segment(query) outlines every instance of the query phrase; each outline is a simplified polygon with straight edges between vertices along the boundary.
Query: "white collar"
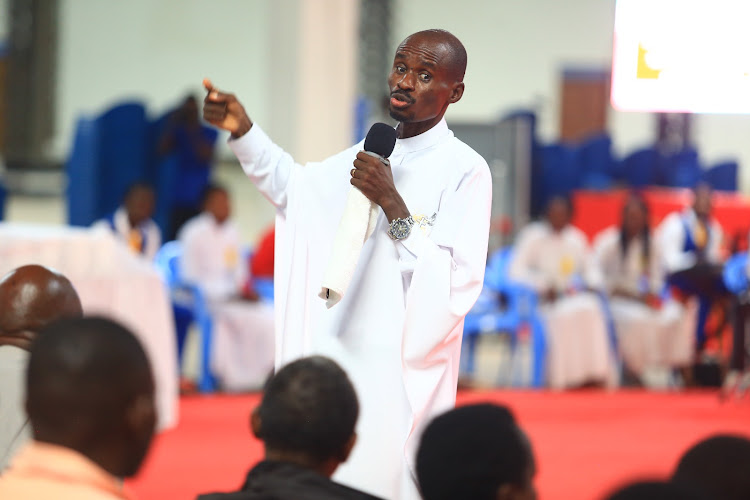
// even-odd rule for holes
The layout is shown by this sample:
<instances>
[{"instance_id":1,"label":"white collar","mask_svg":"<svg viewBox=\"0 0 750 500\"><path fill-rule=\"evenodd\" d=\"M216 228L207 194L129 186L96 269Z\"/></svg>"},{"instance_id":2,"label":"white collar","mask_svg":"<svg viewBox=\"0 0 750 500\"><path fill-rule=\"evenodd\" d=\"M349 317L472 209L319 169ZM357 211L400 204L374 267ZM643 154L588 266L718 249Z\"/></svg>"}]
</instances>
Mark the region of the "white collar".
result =
<instances>
[{"instance_id":1,"label":"white collar","mask_svg":"<svg viewBox=\"0 0 750 500\"><path fill-rule=\"evenodd\" d=\"M418 135L404 139L397 139L395 153L404 153L417 151L429 148L448 138L452 137L453 133L448 128L445 118L442 118L437 124L430 129Z\"/></svg>"}]
</instances>

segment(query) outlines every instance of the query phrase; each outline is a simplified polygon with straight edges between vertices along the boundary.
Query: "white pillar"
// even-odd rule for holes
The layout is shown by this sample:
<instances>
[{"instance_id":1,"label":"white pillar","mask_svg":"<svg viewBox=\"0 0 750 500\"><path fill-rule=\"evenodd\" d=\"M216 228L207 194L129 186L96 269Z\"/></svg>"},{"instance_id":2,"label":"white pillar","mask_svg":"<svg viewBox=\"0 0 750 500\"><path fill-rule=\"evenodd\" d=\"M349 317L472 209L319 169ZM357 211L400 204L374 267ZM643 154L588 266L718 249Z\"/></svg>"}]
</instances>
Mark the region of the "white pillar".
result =
<instances>
[{"instance_id":1,"label":"white pillar","mask_svg":"<svg viewBox=\"0 0 750 500\"><path fill-rule=\"evenodd\" d=\"M356 66L359 2L355 0L278 0L272 2L270 18L268 79L270 94L269 124L265 126L273 139L288 151L299 163L321 160L351 145L356 91Z\"/></svg>"}]
</instances>

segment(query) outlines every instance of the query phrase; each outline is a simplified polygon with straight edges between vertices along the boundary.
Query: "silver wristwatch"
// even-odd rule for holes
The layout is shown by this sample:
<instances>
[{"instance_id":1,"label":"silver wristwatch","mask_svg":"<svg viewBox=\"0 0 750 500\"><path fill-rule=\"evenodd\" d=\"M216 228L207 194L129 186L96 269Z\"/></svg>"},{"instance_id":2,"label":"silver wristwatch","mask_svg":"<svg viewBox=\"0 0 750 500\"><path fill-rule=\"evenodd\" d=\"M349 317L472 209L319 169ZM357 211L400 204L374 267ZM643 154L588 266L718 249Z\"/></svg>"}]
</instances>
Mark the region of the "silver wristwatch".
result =
<instances>
[{"instance_id":1,"label":"silver wristwatch","mask_svg":"<svg viewBox=\"0 0 750 500\"><path fill-rule=\"evenodd\" d=\"M408 237L415 223L413 218L411 215L406 218L402 219L398 218L394 219L390 224L389 228L388 233L391 238L395 240L400 240L404 239Z\"/></svg>"}]
</instances>

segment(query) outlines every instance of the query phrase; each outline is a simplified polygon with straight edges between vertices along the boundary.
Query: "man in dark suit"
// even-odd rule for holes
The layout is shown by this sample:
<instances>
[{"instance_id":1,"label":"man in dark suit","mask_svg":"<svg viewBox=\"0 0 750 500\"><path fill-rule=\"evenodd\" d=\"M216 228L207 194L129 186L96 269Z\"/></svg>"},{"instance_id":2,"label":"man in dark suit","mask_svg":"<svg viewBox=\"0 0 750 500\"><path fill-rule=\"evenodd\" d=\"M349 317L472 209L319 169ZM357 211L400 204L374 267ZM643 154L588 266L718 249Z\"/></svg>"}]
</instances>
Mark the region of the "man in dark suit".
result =
<instances>
[{"instance_id":1,"label":"man in dark suit","mask_svg":"<svg viewBox=\"0 0 750 500\"><path fill-rule=\"evenodd\" d=\"M250 470L240 491L231 493L217 493L198 496L199 500L315 500L329 499L376 500L376 497L330 480L337 467L346 461L356 442L355 427L359 411L359 405L353 385L344 371L332 360L318 355L297 360L287 365L267 382L262 403L251 414L251 425L253 432L265 444L265 459Z\"/></svg>"}]
</instances>

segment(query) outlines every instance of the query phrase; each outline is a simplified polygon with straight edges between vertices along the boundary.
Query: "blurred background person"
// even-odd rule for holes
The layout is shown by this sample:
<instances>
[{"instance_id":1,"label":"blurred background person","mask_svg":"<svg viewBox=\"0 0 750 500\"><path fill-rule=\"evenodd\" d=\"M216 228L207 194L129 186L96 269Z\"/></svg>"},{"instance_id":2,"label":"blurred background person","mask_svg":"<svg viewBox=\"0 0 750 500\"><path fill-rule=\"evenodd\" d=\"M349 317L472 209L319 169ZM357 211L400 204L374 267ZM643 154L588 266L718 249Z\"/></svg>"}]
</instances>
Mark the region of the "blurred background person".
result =
<instances>
[{"instance_id":1,"label":"blurred background person","mask_svg":"<svg viewBox=\"0 0 750 500\"><path fill-rule=\"evenodd\" d=\"M530 224L519 233L509 271L510 277L531 287L538 292L547 331L547 379L550 387L557 389L572 388L591 384L613 386L617 385L618 377L610 346L606 322L599 299L595 294L588 291L589 285L597 285L598 276L591 268L590 251L584 234L570 223L572 212L572 205L569 199L564 197L555 197L548 202L544 220Z\"/></svg>"},{"instance_id":2,"label":"blurred background person","mask_svg":"<svg viewBox=\"0 0 750 500\"><path fill-rule=\"evenodd\" d=\"M607 496L605 500L710 500L721 500L714 497L706 497L697 492L692 489L679 484L663 481L655 481L641 481L632 483L624 486Z\"/></svg>"},{"instance_id":3,"label":"blurred background person","mask_svg":"<svg viewBox=\"0 0 750 500\"><path fill-rule=\"evenodd\" d=\"M417 454L416 472L421 493L424 500L448 500L461 499L484 500L536 500L537 496L534 481L537 470L534 455L529 440L507 408L491 404L476 404L451 410L435 418L426 428L422 436Z\"/></svg>"},{"instance_id":4,"label":"blurred background person","mask_svg":"<svg viewBox=\"0 0 750 500\"><path fill-rule=\"evenodd\" d=\"M327 357L313 356L293 361L280 369L266 384L262 401L251 414L251 428L254 435L264 443L265 458L250 470L239 492L201 495L198 500L263 500L272 498L278 500L320 500L327 499L376 500L374 496L335 482L330 479L337 468L347 460L357 441L355 428L359 413L359 404L355 390L347 375L337 363Z\"/></svg>"},{"instance_id":5,"label":"blurred background person","mask_svg":"<svg viewBox=\"0 0 750 500\"><path fill-rule=\"evenodd\" d=\"M695 307L687 308L675 300L663 300L665 283L661 259L661 244L653 235L649 225L649 211L643 197L632 193L626 201L622 213L621 226L607 229L597 236L594 243L594 253L596 264L608 294L620 351L624 359L626 374L637 382L663 386L668 379L666 370L673 368L687 369L691 364L693 357Z\"/></svg>"},{"instance_id":6,"label":"blurred background person","mask_svg":"<svg viewBox=\"0 0 750 500\"><path fill-rule=\"evenodd\" d=\"M178 170L174 198L174 206L171 218L170 232L167 239L171 240L175 239L182 225L201 211L201 195L210 183L214 150L218 134L216 130L201 123L199 117L199 110L196 97L191 95L185 98L181 106L174 111L159 142L159 152L163 155L176 153Z\"/></svg>"},{"instance_id":7,"label":"blurred background person","mask_svg":"<svg viewBox=\"0 0 750 500\"><path fill-rule=\"evenodd\" d=\"M124 242L133 253L142 256L148 260L152 260L161 246L162 238L161 231L152 218L155 208L155 191L148 183L136 183L131 186L126 193L122 205L114 212L102 220L95 223L92 227L99 230L109 230L120 240Z\"/></svg>"},{"instance_id":8,"label":"blurred background person","mask_svg":"<svg viewBox=\"0 0 750 500\"><path fill-rule=\"evenodd\" d=\"M236 391L256 389L260 387L271 370L274 362L274 314L272 305L259 300L258 295L252 288L246 288L248 264L242 257L243 252L238 229L231 218L231 206L228 191L217 185L210 185L205 191L203 199L203 212L186 223L180 232L179 239L183 246L182 269L183 278L200 286L204 293L215 316L211 368L225 390Z\"/></svg>"},{"instance_id":9,"label":"blurred background person","mask_svg":"<svg viewBox=\"0 0 750 500\"><path fill-rule=\"evenodd\" d=\"M46 327L32 346L26 380L26 407L33 432L34 440L21 449L14 458L10 467L0 479L0 497L10 499L108 500L133 498L123 487L122 480L137 473L149 448L155 431L156 415L153 377L148 359L141 345L132 333L119 324L106 319L93 317L63 320Z\"/></svg>"},{"instance_id":10,"label":"blurred background person","mask_svg":"<svg viewBox=\"0 0 750 500\"><path fill-rule=\"evenodd\" d=\"M694 189L692 206L682 211L669 214L655 231L662 250L663 265L667 274L667 282L685 297L697 296L699 305L696 329L696 350L702 352L706 338L705 327L712 304L726 297L726 290L721 276L723 259L722 251L723 231L720 225L712 216L713 200L713 192L709 185L700 184Z\"/></svg>"},{"instance_id":11,"label":"blurred background person","mask_svg":"<svg viewBox=\"0 0 750 500\"><path fill-rule=\"evenodd\" d=\"M79 297L70 281L64 276L50 269L35 264L15 269L0 279L0 474L7 465L14 452L31 437L28 421L24 408L25 392L24 378L29 357L29 351L40 329L60 319L80 317L83 313Z\"/></svg>"}]
</instances>

